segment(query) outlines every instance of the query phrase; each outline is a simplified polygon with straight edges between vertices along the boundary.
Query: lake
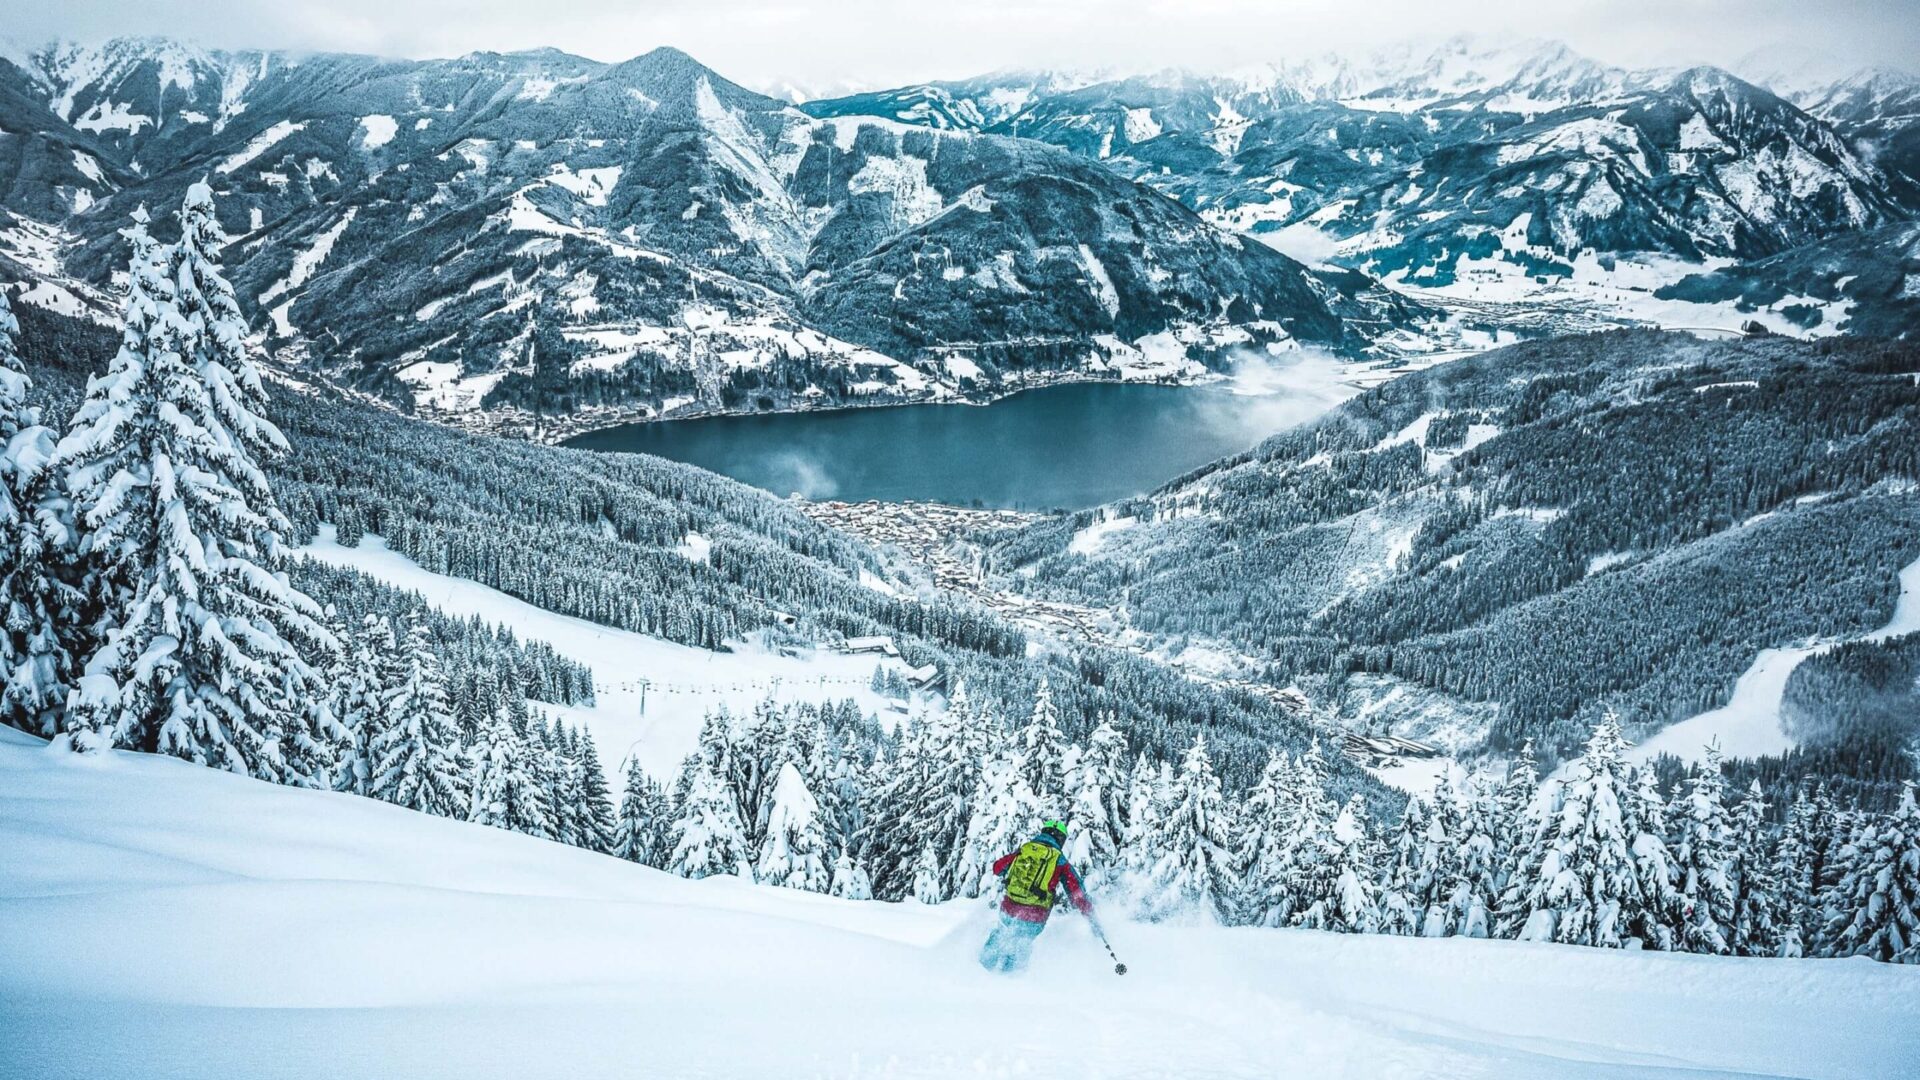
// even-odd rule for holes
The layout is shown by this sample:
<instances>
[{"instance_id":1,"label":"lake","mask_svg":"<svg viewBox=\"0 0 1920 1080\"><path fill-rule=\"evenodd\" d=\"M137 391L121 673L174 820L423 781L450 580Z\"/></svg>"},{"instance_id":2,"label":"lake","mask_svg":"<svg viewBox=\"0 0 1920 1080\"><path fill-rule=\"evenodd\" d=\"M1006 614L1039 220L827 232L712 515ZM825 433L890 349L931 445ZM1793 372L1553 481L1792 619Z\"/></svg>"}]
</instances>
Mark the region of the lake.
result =
<instances>
[{"instance_id":1,"label":"lake","mask_svg":"<svg viewBox=\"0 0 1920 1080\"><path fill-rule=\"evenodd\" d=\"M583 434L566 445L599 451L640 452L693 464L783 496L798 492L810 499L925 501L1031 509L1079 509L1147 492L1200 465L1240 451L1325 409L1329 403L1313 393L1249 393L1220 384L1196 387L1089 382L1028 390L984 406L910 405L812 412L711 417L627 425Z\"/></svg>"}]
</instances>

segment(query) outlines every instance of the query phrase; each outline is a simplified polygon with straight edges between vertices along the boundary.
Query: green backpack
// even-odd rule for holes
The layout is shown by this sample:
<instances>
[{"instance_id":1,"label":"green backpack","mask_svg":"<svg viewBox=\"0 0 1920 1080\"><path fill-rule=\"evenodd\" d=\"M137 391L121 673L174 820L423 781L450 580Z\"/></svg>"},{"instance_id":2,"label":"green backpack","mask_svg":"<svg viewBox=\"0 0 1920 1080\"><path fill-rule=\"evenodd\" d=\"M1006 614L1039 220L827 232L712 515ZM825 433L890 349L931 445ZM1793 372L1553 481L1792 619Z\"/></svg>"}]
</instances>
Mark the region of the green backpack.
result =
<instances>
[{"instance_id":1,"label":"green backpack","mask_svg":"<svg viewBox=\"0 0 1920 1080\"><path fill-rule=\"evenodd\" d=\"M1049 844L1037 840L1028 842L1022 846L1008 869L1006 889L1006 897L1016 904L1050 909L1054 901L1051 887L1060 856L1058 849Z\"/></svg>"}]
</instances>

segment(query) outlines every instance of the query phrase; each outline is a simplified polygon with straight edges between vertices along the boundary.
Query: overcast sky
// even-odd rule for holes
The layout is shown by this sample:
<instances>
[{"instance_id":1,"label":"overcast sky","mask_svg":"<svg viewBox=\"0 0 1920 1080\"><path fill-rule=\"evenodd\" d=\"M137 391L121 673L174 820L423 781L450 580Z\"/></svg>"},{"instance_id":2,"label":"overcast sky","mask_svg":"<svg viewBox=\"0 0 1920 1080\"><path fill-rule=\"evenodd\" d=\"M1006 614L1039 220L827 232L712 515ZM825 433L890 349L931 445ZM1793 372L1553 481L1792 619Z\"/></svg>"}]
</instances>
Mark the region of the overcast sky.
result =
<instances>
[{"instance_id":1,"label":"overcast sky","mask_svg":"<svg viewBox=\"0 0 1920 1080\"><path fill-rule=\"evenodd\" d=\"M1406 39L1437 39L1462 31L1560 39L1596 59L1631 66L1707 62L1729 65L1759 48L1807 49L1846 66L1876 64L1912 69L1920 52L1920 0L1063 0L563 0L3 0L9 11L0 33L28 43L57 37L90 40L121 34L166 34L214 47L262 47L351 51L417 58L549 46L603 60L621 60L660 45L676 45L736 81L762 87L786 78L826 89L839 82L879 85L1029 66L1140 69L1174 66L1218 68L1328 50L1347 52Z\"/></svg>"}]
</instances>

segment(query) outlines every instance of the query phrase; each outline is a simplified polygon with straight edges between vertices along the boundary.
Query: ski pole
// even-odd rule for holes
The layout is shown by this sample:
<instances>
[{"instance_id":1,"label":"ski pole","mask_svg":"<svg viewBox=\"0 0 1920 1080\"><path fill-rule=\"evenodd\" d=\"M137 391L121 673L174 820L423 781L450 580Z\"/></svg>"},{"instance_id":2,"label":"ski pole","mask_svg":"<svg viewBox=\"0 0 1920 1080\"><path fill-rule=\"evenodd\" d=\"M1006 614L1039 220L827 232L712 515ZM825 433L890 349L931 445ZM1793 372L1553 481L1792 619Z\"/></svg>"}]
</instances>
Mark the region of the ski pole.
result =
<instances>
[{"instance_id":1,"label":"ski pole","mask_svg":"<svg viewBox=\"0 0 1920 1080\"><path fill-rule=\"evenodd\" d=\"M1124 975L1127 971L1126 965L1120 962L1104 932L1097 920L1090 918L1089 921L1096 936L1115 963L1114 970L1116 975Z\"/></svg>"}]
</instances>

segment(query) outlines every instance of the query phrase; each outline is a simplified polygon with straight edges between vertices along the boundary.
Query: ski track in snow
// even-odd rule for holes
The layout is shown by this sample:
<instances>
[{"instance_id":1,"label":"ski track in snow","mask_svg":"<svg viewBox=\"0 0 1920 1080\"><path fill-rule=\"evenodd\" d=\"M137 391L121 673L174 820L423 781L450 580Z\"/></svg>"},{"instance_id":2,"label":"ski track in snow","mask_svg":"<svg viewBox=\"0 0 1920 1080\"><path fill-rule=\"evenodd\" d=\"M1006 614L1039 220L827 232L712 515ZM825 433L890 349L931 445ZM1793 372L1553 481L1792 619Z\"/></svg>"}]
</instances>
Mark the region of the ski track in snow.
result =
<instances>
[{"instance_id":1,"label":"ski track in snow","mask_svg":"<svg viewBox=\"0 0 1920 1080\"><path fill-rule=\"evenodd\" d=\"M43 1078L366 1077L892 1077L1018 1076L1558 1080L1595 1077L1793 1076L1829 1080L1907 1076L1920 1056L1920 969L1853 960L1749 960L1497 942L1118 924L1108 930L1131 973L1118 979L1082 922L1064 914L1041 938L1032 970L1015 979L985 974L973 958L991 916L981 904L855 903L719 878L695 883L543 840L422 815L356 796L284 788L166 758L123 753L80 759L0 728L0 1075Z\"/></svg>"},{"instance_id":2,"label":"ski track in snow","mask_svg":"<svg viewBox=\"0 0 1920 1080\"><path fill-rule=\"evenodd\" d=\"M1716 744L1724 757L1750 757L1781 754L1793 747L1795 742L1783 729L1781 710L1784 691L1794 670L1805 660L1833 649L1839 642L1826 642L1808 646L1763 649L1748 670L1739 677L1727 704L1667 727L1639 744L1629 755L1633 761L1647 761L1667 752L1687 762L1703 761L1708 744ZM1889 622L1878 630L1853 640L1876 642L1920 630L1920 560L1904 568L1899 575L1901 590Z\"/></svg>"},{"instance_id":3,"label":"ski track in snow","mask_svg":"<svg viewBox=\"0 0 1920 1080\"><path fill-rule=\"evenodd\" d=\"M591 731L615 792L623 789L626 760L634 756L654 778L671 783L683 759L696 748L699 730L707 715L723 707L740 717L768 699L783 703L836 701L852 697L865 711L887 717L889 702L869 687L876 665L905 669L899 661L871 655L842 655L822 650L790 657L750 643L734 643L732 652L712 652L551 612L471 580L434 573L389 548L383 538L367 534L356 547L341 547L332 526L324 524L313 543L294 552L333 565L352 567L384 583L420 593L431 607L456 617L476 616L511 629L521 640L546 642L562 655L589 667L595 676L595 706L542 705L542 710Z\"/></svg>"}]
</instances>

